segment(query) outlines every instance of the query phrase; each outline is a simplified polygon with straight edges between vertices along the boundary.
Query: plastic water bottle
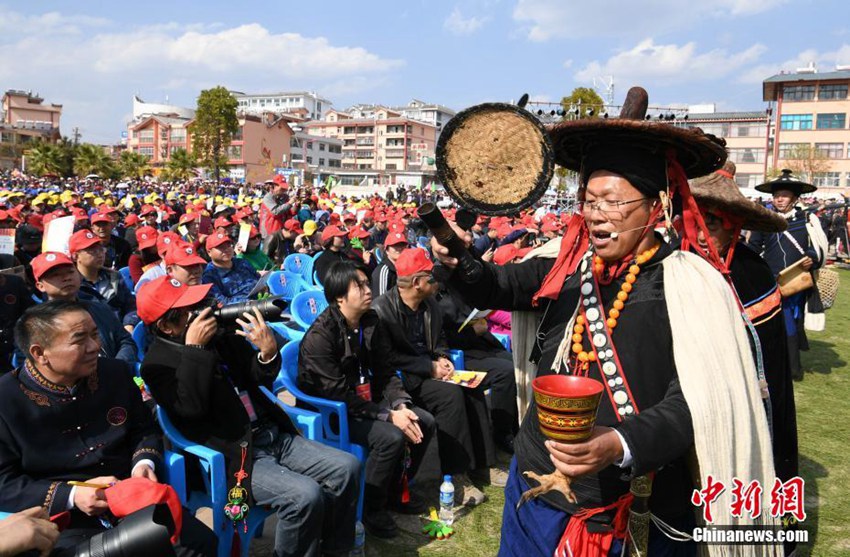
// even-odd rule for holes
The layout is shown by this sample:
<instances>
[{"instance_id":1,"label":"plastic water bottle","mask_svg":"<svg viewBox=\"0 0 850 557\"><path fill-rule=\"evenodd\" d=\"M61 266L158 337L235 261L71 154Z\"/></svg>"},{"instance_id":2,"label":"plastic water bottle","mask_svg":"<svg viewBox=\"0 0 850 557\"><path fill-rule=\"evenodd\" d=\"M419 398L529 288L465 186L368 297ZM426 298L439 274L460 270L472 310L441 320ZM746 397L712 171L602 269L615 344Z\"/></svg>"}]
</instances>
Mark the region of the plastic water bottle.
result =
<instances>
[{"instance_id":1,"label":"plastic water bottle","mask_svg":"<svg viewBox=\"0 0 850 557\"><path fill-rule=\"evenodd\" d=\"M439 518L445 525L450 526L453 524L454 517L454 513L453 509L454 505L454 498L455 490L452 481L451 475L444 475L443 482L440 487L440 505Z\"/></svg>"},{"instance_id":2,"label":"plastic water bottle","mask_svg":"<svg viewBox=\"0 0 850 557\"><path fill-rule=\"evenodd\" d=\"M349 553L349 557L365 557L365 530L362 522L358 520L355 526L355 541L353 550Z\"/></svg>"}]
</instances>

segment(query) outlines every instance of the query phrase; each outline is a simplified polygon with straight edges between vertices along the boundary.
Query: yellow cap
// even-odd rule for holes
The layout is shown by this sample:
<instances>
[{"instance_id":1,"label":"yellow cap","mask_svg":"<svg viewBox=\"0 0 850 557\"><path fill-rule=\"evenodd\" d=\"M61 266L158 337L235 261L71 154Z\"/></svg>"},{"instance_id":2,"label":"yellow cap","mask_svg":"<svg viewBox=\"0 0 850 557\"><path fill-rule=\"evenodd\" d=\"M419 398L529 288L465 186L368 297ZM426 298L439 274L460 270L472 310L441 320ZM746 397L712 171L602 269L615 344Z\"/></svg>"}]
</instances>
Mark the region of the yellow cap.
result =
<instances>
[{"instance_id":1,"label":"yellow cap","mask_svg":"<svg viewBox=\"0 0 850 557\"><path fill-rule=\"evenodd\" d=\"M303 229L306 236L312 236L316 232L317 228L317 223L313 220L307 220L304 224Z\"/></svg>"}]
</instances>

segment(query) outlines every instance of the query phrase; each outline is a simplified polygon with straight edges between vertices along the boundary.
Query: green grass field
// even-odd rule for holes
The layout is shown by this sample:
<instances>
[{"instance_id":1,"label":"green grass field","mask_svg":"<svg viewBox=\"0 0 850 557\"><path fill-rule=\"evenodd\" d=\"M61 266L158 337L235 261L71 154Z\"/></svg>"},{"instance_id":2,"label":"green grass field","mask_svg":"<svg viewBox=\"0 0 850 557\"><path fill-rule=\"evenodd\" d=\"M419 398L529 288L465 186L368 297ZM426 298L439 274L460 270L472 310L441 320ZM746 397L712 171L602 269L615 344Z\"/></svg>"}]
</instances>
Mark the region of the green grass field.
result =
<instances>
[{"instance_id":1,"label":"green grass field","mask_svg":"<svg viewBox=\"0 0 850 557\"><path fill-rule=\"evenodd\" d=\"M799 556L834 557L850 555L850 371L850 271L841 271L842 286L835 305L827 314L826 330L821 333L809 333L811 350L803 354L804 380L795 383L800 449L800 470L806 482L805 500L807 519L803 526L809 531L810 543L799 548ZM399 521L403 531L399 537L391 542L369 539L367 543L367 556L445 555L479 557L496 555L498 549L503 497L500 489L487 488L490 501L459 518L455 524L456 534L447 541L431 541L419 531L423 521L415 517L401 517Z\"/></svg>"}]
</instances>

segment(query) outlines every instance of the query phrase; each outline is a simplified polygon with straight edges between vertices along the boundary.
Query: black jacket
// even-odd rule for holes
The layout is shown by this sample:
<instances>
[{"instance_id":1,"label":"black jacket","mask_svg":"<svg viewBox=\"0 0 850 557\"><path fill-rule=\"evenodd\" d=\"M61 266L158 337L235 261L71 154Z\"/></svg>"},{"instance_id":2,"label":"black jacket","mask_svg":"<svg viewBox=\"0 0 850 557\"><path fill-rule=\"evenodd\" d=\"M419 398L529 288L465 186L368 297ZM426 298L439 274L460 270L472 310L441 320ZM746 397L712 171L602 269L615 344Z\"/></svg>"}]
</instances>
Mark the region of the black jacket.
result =
<instances>
[{"instance_id":1,"label":"black jacket","mask_svg":"<svg viewBox=\"0 0 850 557\"><path fill-rule=\"evenodd\" d=\"M150 411L145 407L139 390L127 372L125 363L99 357L96 372L80 381L73 392L51 383L39 373L31 374L22 367L0 378L0 462L0 507L5 511L16 512L34 506L42 506L52 515L65 511L71 490L68 480L84 481L93 477L113 475L120 479L128 478L134 465L144 459L153 460L156 474L163 476L162 440L156 430ZM72 511L73 522L85 519L80 511Z\"/></svg>"},{"instance_id":2,"label":"black jacket","mask_svg":"<svg viewBox=\"0 0 850 557\"><path fill-rule=\"evenodd\" d=\"M371 276L371 289L373 297L376 298L383 295L397 284L397 273L394 265L385 254L381 263L376 267Z\"/></svg>"},{"instance_id":3,"label":"black jacket","mask_svg":"<svg viewBox=\"0 0 850 557\"><path fill-rule=\"evenodd\" d=\"M110 243L106 250L106 257L104 266L110 268L119 269L128 266L130 256L132 253L132 249L130 245L124 238L114 235L110 236Z\"/></svg>"},{"instance_id":4,"label":"black jacket","mask_svg":"<svg viewBox=\"0 0 850 557\"><path fill-rule=\"evenodd\" d=\"M373 356L374 335L378 324L378 315L373 311L367 312L361 319L362 342L359 333L349 329L341 312L336 306L331 306L320 314L307 332L300 345L298 377L298 385L307 394L346 403L349 415L364 418L377 419L380 412L402 402L409 403L410 399L394 370L378 363ZM371 401L367 401L356 395L355 388L360 382L362 368L364 373L372 372L371 385ZM352 348L350 338L360 343L359 356Z\"/></svg>"},{"instance_id":5,"label":"black jacket","mask_svg":"<svg viewBox=\"0 0 850 557\"><path fill-rule=\"evenodd\" d=\"M401 307L402 303L397 285L373 302L373 307L380 319L374 342L375 359L395 370L402 371L404 385L408 391L417 390L424 380L431 378L433 361L447 353L448 347L442 329L442 318L437 301L432 297L422 302L425 306L425 332L426 342L430 353L426 355L418 354L407 335L407 320Z\"/></svg>"},{"instance_id":6,"label":"black jacket","mask_svg":"<svg viewBox=\"0 0 850 557\"><path fill-rule=\"evenodd\" d=\"M298 430L285 412L278 406L266 398L258 387L262 385L270 389L280 369L281 362L279 354L269 364L260 364L255 350L241 337L229 333L213 342L210 350L190 347L157 337L150 346L141 367L141 373L154 399L165 411L176 428L190 440L222 452L226 458L229 483L234 483L233 474L239 469L241 453L240 443L247 442L250 454L252 424L236 390L247 391L258 416L268 416L284 431L296 434ZM247 458L245 468L250 476L252 460ZM250 482L244 486L250 491Z\"/></svg>"}]
</instances>

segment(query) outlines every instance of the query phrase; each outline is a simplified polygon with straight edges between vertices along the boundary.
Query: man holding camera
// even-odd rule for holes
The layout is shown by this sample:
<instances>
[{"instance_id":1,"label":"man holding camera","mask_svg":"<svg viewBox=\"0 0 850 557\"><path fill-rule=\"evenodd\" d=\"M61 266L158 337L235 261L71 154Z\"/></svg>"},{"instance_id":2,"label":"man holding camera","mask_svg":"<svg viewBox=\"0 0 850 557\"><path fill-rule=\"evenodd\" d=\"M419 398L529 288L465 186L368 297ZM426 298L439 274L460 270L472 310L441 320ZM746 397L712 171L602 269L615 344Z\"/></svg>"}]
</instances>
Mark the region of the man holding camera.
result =
<instances>
[{"instance_id":1,"label":"man holding camera","mask_svg":"<svg viewBox=\"0 0 850 557\"><path fill-rule=\"evenodd\" d=\"M235 322L241 329L219 333L222 324L216 322L206 300L212 285L188 286L171 277L162 277L145 286L139 293L137 303L139 315L155 337L142 365L142 375L156 400L185 437L224 453L227 465L230 488L235 484L235 474L247 475L241 486L248 491L248 504L271 505L279 517L276 532L275 555L309 556L323 554L344 555L353 546L360 463L351 455L304 439L285 412L261 391L260 386L270 388L280 369L277 343L259 311L246 312Z\"/></svg>"},{"instance_id":2,"label":"man holding camera","mask_svg":"<svg viewBox=\"0 0 850 557\"><path fill-rule=\"evenodd\" d=\"M70 485L69 480L109 486L125 478L147 478L156 482L163 472L162 442L137 387L120 362L99 357L101 343L97 326L84 305L73 300L56 300L37 305L27 310L15 326L16 345L27 356L24 365L0 378L0 394L4 402L0 410L0 508L9 511L20 511L37 505L43 507L49 517L70 510L70 525L60 536L56 549L69 549L112 526L104 488ZM215 555L215 536L187 512L183 521L180 555Z\"/></svg>"}]
</instances>

